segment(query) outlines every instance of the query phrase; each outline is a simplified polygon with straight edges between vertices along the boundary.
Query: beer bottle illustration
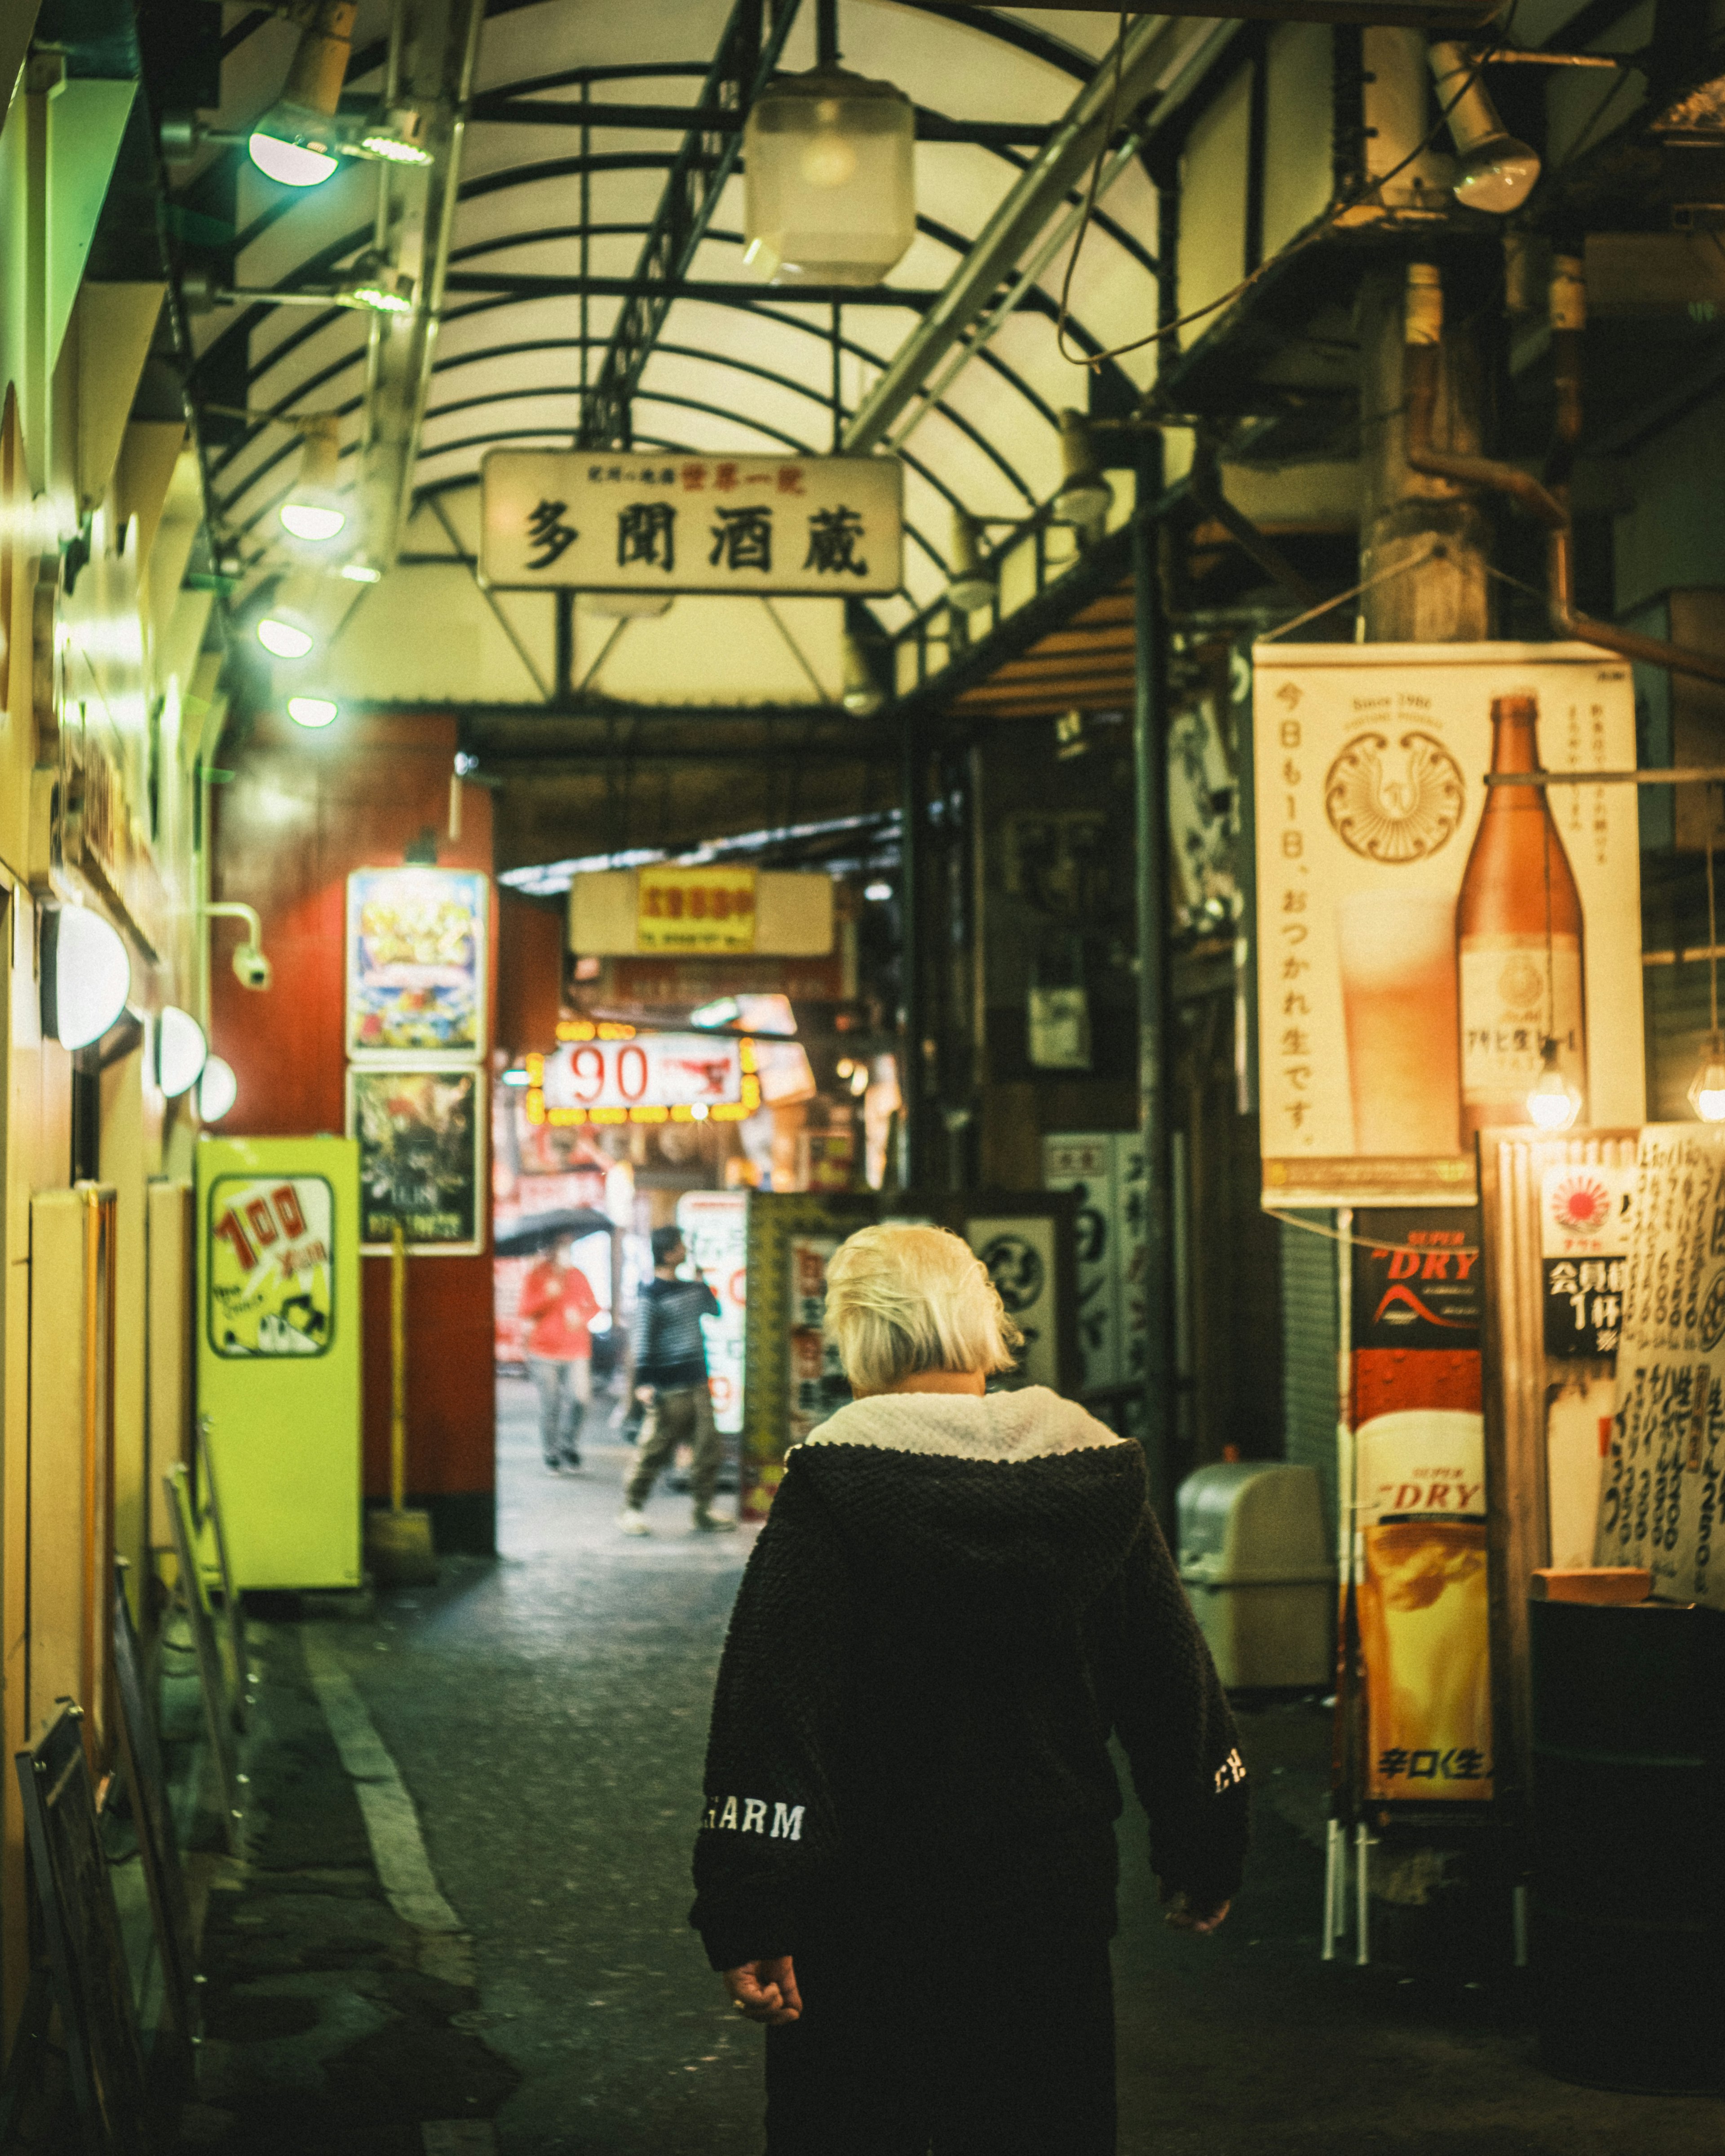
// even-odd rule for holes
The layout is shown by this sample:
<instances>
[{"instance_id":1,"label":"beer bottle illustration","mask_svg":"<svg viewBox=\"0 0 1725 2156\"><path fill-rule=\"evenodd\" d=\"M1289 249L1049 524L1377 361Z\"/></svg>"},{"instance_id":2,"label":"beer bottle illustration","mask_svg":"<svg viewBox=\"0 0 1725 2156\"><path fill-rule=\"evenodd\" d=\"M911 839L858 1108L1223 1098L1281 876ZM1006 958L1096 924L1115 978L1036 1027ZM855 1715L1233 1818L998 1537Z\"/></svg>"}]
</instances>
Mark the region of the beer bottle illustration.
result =
<instances>
[{"instance_id":1,"label":"beer bottle illustration","mask_svg":"<svg viewBox=\"0 0 1725 2156\"><path fill-rule=\"evenodd\" d=\"M1463 1144L1470 1150L1475 1132L1489 1124L1525 1124L1529 1119L1527 1097L1541 1073L1544 1041L1554 1040L1558 1068L1584 1097L1586 1085L1582 910L1578 888L1543 785L1491 787L1461 883L1456 912ZM1524 692L1491 701L1493 773L1538 771L1537 699Z\"/></svg>"}]
</instances>

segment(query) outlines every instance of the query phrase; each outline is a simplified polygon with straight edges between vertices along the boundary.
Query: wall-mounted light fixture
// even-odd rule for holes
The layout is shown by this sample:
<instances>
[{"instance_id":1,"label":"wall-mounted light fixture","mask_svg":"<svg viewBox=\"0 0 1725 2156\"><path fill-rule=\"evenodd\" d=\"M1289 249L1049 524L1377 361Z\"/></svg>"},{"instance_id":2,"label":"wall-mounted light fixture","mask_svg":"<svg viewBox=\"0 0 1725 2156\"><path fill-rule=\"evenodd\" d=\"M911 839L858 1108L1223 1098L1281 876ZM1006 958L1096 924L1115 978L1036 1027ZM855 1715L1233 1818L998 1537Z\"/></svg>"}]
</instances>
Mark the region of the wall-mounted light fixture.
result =
<instances>
[{"instance_id":1,"label":"wall-mounted light fixture","mask_svg":"<svg viewBox=\"0 0 1725 2156\"><path fill-rule=\"evenodd\" d=\"M1060 413L1060 448L1064 478L1052 505L1055 517L1086 532L1097 532L1105 523L1113 501L1113 490L1104 472L1090 426L1084 415L1069 408Z\"/></svg>"},{"instance_id":2,"label":"wall-mounted light fixture","mask_svg":"<svg viewBox=\"0 0 1725 2156\"><path fill-rule=\"evenodd\" d=\"M967 613L989 605L995 598L997 588L993 564L983 565L981 557L981 531L976 520L962 510L953 511L952 534L952 565L946 593L952 604Z\"/></svg>"},{"instance_id":3,"label":"wall-mounted light fixture","mask_svg":"<svg viewBox=\"0 0 1725 2156\"><path fill-rule=\"evenodd\" d=\"M317 640L315 631L295 611L282 608L272 608L259 619L254 629L258 642L275 658L290 662L304 659L314 649Z\"/></svg>"},{"instance_id":4,"label":"wall-mounted light fixture","mask_svg":"<svg viewBox=\"0 0 1725 2156\"><path fill-rule=\"evenodd\" d=\"M207 1058L198 1086L197 1105L200 1121L207 1126L221 1121L234 1106L238 1095L237 1078L230 1065L221 1056L212 1055Z\"/></svg>"},{"instance_id":5,"label":"wall-mounted light fixture","mask_svg":"<svg viewBox=\"0 0 1725 2156\"><path fill-rule=\"evenodd\" d=\"M340 714L339 702L334 698L313 695L299 695L289 697L286 706L288 716L296 724L309 730L321 730L332 724Z\"/></svg>"},{"instance_id":6,"label":"wall-mounted light fixture","mask_svg":"<svg viewBox=\"0 0 1725 2156\"><path fill-rule=\"evenodd\" d=\"M44 1031L69 1050L83 1048L100 1040L121 1019L131 988L130 959L122 937L105 918L90 908L74 906L49 909L43 916L41 965L42 1023Z\"/></svg>"},{"instance_id":7,"label":"wall-mounted light fixture","mask_svg":"<svg viewBox=\"0 0 1725 2156\"><path fill-rule=\"evenodd\" d=\"M155 1062L157 1086L166 1098L178 1098L199 1081L209 1055L207 1040L200 1024L183 1009L168 1004L157 1014L155 1023Z\"/></svg>"}]
</instances>

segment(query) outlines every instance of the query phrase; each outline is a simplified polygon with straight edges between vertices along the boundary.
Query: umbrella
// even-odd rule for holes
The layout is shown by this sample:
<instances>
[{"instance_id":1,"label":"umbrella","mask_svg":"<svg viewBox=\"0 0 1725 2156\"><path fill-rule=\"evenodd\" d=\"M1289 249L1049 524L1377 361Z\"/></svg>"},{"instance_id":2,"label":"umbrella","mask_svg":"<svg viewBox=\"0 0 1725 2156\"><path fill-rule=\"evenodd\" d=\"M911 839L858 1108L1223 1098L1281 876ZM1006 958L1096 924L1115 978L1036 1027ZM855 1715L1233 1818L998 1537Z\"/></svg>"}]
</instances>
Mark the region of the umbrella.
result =
<instances>
[{"instance_id":1,"label":"umbrella","mask_svg":"<svg viewBox=\"0 0 1725 2156\"><path fill-rule=\"evenodd\" d=\"M531 1255L544 1251L565 1237L577 1240L594 1233L610 1231L614 1224L606 1214L591 1208L560 1209L523 1216L512 1226L497 1230L494 1242L495 1255L499 1258Z\"/></svg>"}]
</instances>

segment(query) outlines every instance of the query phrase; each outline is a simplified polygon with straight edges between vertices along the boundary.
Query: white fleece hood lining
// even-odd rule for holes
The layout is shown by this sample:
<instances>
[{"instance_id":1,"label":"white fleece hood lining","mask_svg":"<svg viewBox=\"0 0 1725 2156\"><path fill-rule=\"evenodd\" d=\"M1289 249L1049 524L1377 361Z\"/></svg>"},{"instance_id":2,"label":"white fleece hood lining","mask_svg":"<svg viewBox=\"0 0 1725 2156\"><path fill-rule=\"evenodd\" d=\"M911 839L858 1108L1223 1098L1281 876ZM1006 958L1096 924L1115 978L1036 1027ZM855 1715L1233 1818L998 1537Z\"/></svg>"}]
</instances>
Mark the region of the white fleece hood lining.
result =
<instances>
[{"instance_id":1,"label":"white fleece hood lining","mask_svg":"<svg viewBox=\"0 0 1725 2156\"><path fill-rule=\"evenodd\" d=\"M1127 1443L1122 1438L1074 1403L1040 1386L976 1396L931 1393L879 1394L843 1407L802 1443L803 1446L856 1445L897 1453L1012 1462L1056 1456Z\"/></svg>"}]
</instances>

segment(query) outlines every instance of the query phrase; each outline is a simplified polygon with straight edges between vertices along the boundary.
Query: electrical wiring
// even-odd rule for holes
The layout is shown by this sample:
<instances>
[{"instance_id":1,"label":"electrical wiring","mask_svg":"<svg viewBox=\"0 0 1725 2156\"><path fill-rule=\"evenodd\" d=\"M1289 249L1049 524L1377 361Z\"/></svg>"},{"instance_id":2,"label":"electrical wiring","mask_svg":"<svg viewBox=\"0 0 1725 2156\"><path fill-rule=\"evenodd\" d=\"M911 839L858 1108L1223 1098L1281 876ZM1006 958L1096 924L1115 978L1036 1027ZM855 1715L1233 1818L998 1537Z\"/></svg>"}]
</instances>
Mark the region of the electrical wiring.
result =
<instances>
[{"instance_id":1,"label":"electrical wiring","mask_svg":"<svg viewBox=\"0 0 1725 2156\"><path fill-rule=\"evenodd\" d=\"M1511 34L1521 0L1513 0L1491 44L1476 54L1457 91L1441 108L1435 124L1414 149L1384 172L1368 176L1329 207L1312 228L1286 244L1219 298L1158 326L1142 337L1090 356L1070 350L1065 336L1069 300L1076 265L1087 231L1096 183L1116 121L1123 44L1131 15L1122 11L1116 46L1114 90L1106 129L1092 172L1091 193L1066 264L1056 326L1057 349L1068 362L1096 369L1217 313L1255 287L1272 270L1321 241L1342 218L1397 177L1432 147L1454 112Z\"/></svg>"}]
</instances>

